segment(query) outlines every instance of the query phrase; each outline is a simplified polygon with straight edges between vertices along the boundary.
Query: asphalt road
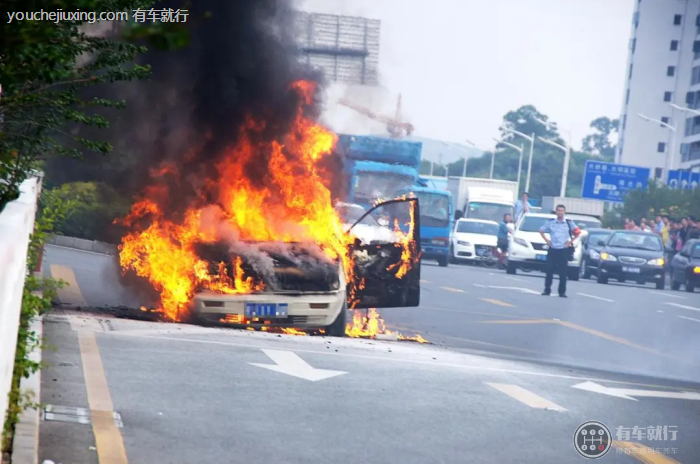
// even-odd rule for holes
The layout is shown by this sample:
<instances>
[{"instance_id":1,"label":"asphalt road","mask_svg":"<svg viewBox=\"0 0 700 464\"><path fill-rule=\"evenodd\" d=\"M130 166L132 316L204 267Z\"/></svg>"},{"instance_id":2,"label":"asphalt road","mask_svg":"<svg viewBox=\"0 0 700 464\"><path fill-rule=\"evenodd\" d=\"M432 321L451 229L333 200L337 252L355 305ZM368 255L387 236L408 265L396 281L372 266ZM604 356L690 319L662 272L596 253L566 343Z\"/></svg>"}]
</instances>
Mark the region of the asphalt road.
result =
<instances>
[{"instance_id":1,"label":"asphalt road","mask_svg":"<svg viewBox=\"0 0 700 464\"><path fill-rule=\"evenodd\" d=\"M573 447L573 433L580 424L590 420L601 421L611 429L617 445L600 462L699 462L700 373L697 336L700 332L700 295L613 284L605 286L590 282L570 282L568 299L540 296L542 278L536 274L508 276L503 272L463 266L440 268L426 263L423 268L422 307L381 310L390 328L423 334L434 345L283 335L116 319L104 315L57 310L45 319L45 334L51 350L45 350L41 400L43 404L92 410L92 424L54 420L69 417L50 414L41 426L41 458L60 463L151 463L303 463L320 462L406 463L523 462L546 463L577 462L582 460ZM139 304L140 299L118 284L116 267L110 257L47 246L45 271L76 284L61 292L65 303L93 305ZM617 427L636 428L659 427L677 431L676 439L654 440L642 435L617 436ZM111 414L119 413L118 428Z\"/></svg>"}]
</instances>

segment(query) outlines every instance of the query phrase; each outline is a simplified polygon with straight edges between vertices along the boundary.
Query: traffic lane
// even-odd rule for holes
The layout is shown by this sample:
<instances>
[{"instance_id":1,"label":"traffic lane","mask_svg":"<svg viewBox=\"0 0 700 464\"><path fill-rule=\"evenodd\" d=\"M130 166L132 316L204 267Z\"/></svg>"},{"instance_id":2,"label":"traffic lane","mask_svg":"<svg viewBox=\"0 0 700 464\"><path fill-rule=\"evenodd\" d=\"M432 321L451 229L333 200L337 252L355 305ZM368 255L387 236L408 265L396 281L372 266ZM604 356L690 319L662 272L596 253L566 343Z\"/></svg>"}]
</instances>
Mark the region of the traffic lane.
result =
<instances>
[{"instance_id":1,"label":"traffic lane","mask_svg":"<svg viewBox=\"0 0 700 464\"><path fill-rule=\"evenodd\" d=\"M687 347L697 345L695 328L683 320L664 313L624 309L622 306L583 297L561 299L485 287L473 287L476 278L494 278L486 273L469 272L450 281L444 276L435 277L424 271L422 276L428 281L422 285L432 305L419 308L383 309L382 313L390 326L421 332L431 341L438 341L453 347L465 347L556 362L569 362L576 365L683 378L696 378L698 355ZM430 283L430 277L442 284L459 285L464 282L472 281L472 288L462 293L447 291ZM638 307L648 305L643 293L629 288L626 301L634 303L633 297L637 297ZM505 302L511 306L495 305L493 301Z\"/></svg>"},{"instance_id":2,"label":"traffic lane","mask_svg":"<svg viewBox=\"0 0 700 464\"><path fill-rule=\"evenodd\" d=\"M620 318L614 313L609 313L608 309L613 308L625 311L627 315L640 315L639 310L646 310L645 317L651 318L654 325L667 320L668 315L674 316L680 324L685 324L695 318L700 319L700 293L683 295L678 292L653 290L653 287L642 288L623 284L618 285L604 285L588 280L569 281L567 293L570 297L566 300L558 300L560 307L567 307L570 302L575 305L577 301L584 302L592 311L600 309L602 313L593 313L596 321L603 324L614 323ZM477 268L456 269L451 275L441 274L435 277L431 274L440 272L438 268L426 266L423 271L424 281L423 291L429 294L446 289L450 285L459 286L466 293L478 293L478 288L487 288L498 291L499 297L512 304L514 295L517 301L522 301L525 295L535 295L541 293L542 276L535 276L528 278L510 276L500 272ZM551 317L551 312L535 313L537 317ZM435 282L440 282L439 286L427 284L431 282L428 276L433 277ZM549 305L533 307L526 305L535 310L549 308ZM652 311L663 315L658 320L653 317Z\"/></svg>"},{"instance_id":3,"label":"traffic lane","mask_svg":"<svg viewBox=\"0 0 700 464\"><path fill-rule=\"evenodd\" d=\"M74 295L76 290L81 294L74 301L62 302L79 306L91 306L95 307L110 306L125 306L138 308L142 305L149 306L149 297L139 292L136 288L123 285L119 267L117 257L91 252L50 245L46 245L43 258L43 275L47 277L55 277L62 278L68 282L71 291ZM82 300L83 304L75 304Z\"/></svg>"},{"instance_id":4,"label":"traffic lane","mask_svg":"<svg viewBox=\"0 0 700 464\"><path fill-rule=\"evenodd\" d=\"M480 462L557 462L564 456L575 456L570 440L574 429L588 418L575 403L589 394L570 388L581 379L550 377L557 373L534 369L526 381L521 378L527 367L512 363L504 370L502 361L489 371L489 360L467 358L462 365L454 359L457 355L422 347L409 348L451 361L432 365L420 360L414 364L407 357L347 355L299 350L299 355L316 368L339 370L347 374L313 383L249 365L272 363L257 347L249 349L239 345L228 346L218 337L227 337L237 344L238 333L218 334L216 344L175 336L169 340L137 337L100 336L99 342L115 404L125 420L124 439L132 462L166 461L171 462L358 462L464 462L464 458ZM542 410L528 395L506 396L492 385L518 386L523 383L532 395L553 388L555 381L567 406L555 405L567 411ZM672 403L663 419L692 416L699 411L678 408ZM277 338L267 337L268 348L283 348ZM630 462L628 457L618 456L610 462ZM260 436L275 436L260 446ZM542 431L533 438L532 429ZM296 343L310 340L299 337Z\"/></svg>"}]
</instances>

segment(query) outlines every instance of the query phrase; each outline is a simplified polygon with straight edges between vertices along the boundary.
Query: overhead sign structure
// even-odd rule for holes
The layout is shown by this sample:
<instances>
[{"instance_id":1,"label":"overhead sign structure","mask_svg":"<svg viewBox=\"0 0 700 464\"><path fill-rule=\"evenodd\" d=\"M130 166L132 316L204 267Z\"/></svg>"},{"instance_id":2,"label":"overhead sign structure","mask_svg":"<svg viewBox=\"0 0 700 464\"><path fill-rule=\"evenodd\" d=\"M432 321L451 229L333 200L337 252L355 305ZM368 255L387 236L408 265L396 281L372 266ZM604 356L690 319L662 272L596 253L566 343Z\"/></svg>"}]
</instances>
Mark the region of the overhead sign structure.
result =
<instances>
[{"instance_id":1,"label":"overhead sign structure","mask_svg":"<svg viewBox=\"0 0 700 464\"><path fill-rule=\"evenodd\" d=\"M670 171L667 185L671 188L676 189L696 189L700 183L700 172L691 172L687 170L674 170Z\"/></svg>"},{"instance_id":2,"label":"overhead sign structure","mask_svg":"<svg viewBox=\"0 0 700 464\"><path fill-rule=\"evenodd\" d=\"M625 196L628 191L638 189L646 189L650 175L650 169L636 166L624 165L604 162L593 160L586 161L582 187L582 198L594 199L598 200L614 202L623 202Z\"/></svg>"}]
</instances>

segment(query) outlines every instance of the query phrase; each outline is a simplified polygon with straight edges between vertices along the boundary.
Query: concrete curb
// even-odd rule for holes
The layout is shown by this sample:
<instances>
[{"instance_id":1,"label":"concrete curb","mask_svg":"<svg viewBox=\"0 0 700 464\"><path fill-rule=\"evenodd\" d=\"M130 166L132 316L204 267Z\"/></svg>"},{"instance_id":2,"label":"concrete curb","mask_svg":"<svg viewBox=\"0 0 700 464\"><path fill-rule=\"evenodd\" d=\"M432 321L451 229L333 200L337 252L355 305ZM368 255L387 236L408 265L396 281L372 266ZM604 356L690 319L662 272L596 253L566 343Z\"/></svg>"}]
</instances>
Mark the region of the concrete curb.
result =
<instances>
[{"instance_id":1,"label":"concrete curb","mask_svg":"<svg viewBox=\"0 0 700 464\"><path fill-rule=\"evenodd\" d=\"M116 245L110 244L108 243L83 239L58 235L55 235L45 243L49 244L69 248L109 255L118 255L118 249Z\"/></svg>"},{"instance_id":2,"label":"concrete curb","mask_svg":"<svg viewBox=\"0 0 700 464\"><path fill-rule=\"evenodd\" d=\"M22 412L19 418L19 422L16 426L13 441L13 449L11 460L12 464L38 464L40 409L29 408ZM20 386L20 391L34 391L34 396L33 401L38 404L41 399L41 370L39 370L27 378L22 379ZM43 317L39 316L33 320L30 325L30 329L36 333L38 339L43 343ZM30 356L31 359L37 362L41 362L42 356L42 350L41 345L34 349Z\"/></svg>"}]
</instances>

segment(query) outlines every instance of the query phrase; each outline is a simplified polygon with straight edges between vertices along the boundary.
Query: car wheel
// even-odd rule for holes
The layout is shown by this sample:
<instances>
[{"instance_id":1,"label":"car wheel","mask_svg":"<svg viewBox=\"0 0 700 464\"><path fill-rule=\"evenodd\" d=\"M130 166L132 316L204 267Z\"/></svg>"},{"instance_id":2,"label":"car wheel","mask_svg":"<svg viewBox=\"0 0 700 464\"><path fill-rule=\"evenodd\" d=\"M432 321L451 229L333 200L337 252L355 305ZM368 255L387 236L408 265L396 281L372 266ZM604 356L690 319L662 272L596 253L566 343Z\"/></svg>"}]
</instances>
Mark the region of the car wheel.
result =
<instances>
[{"instance_id":1,"label":"car wheel","mask_svg":"<svg viewBox=\"0 0 700 464\"><path fill-rule=\"evenodd\" d=\"M663 290L665 287L665 277L662 277L662 278L656 281L656 289L659 290Z\"/></svg>"},{"instance_id":2,"label":"car wheel","mask_svg":"<svg viewBox=\"0 0 700 464\"><path fill-rule=\"evenodd\" d=\"M587 264L587 260L583 260L581 265L581 269L580 276L585 279L590 279L591 275L591 272Z\"/></svg>"},{"instance_id":3,"label":"car wheel","mask_svg":"<svg viewBox=\"0 0 700 464\"><path fill-rule=\"evenodd\" d=\"M506 273L508 274L515 275L517 272L517 266L514 262L508 261L506 267Z\"/></svg>"},{"instance_id":4,"label":"car wheel","mask_svg":"<svg viewBox=\"0 0 700 464\"><path fill-rule=\"evenodd\" d=\"M597 277L597 282L601 284L607 284L608 282L608 277L604 275L600 272L598 272Z\"/></svg>"},{"instance_id":5,"label":"car wheel","mask_svg":"<svg viewBox=\"0 0 700 464\"><path fill-rule=\"evenodd\" d=\"M456 264L457 263L457 259L455 255L454 247L452 246L450 246L449 255L449 259L452 264Z\"/></svg>"},{"instance_id":6,"label":"car wheel","mask_svg":"<svg viewBox=\"0 0 700 464\"><path fill-rule=\"evenodd\" d=\"M345 302L342 308L335 321L330 325L325 328L326 334L333 337L344 337L346 333L347 309L347 302Z\"/></svg>"},{"instance_id":7,"label":"car wheel","mask_svg":"<svg viewBox=\"0 0 700 464\"><path fill-rule=\"evenodd\" d=\"M678 282L672 278L671 281L671 289L676 291L680 289L682 283Z\"/></svg>"},{"instance_id":8,"label":"car wheel","mask_svg":"<svg viewBox=\"0 0 700 464\"><path fill-rule=\"evenodd\" d=\"M694 292L695 288L695 284L688 281L685 285L685 290L688 292Z\"/></svg>"},{"instance_id":9,"label":"car wheel","mask_svg":"<svg viewBox=\"0 0 700 464\"><path fill-rule=\"evenodd\" d=\"M580 272L578 267L574 269L568 269L568 279L574 281L578 281L580 276Z\"/></svg>"},{"instance_id":10,"label":"car wheel","mask_svg":"<svg viewBox=\"0 0 700 464\"><path fill-rule=\"evenodd\" d=\"M440 267L448 267L449 265L449 257L447 256L439 258L437 260Z\"/></svg>"}]
</instances>

